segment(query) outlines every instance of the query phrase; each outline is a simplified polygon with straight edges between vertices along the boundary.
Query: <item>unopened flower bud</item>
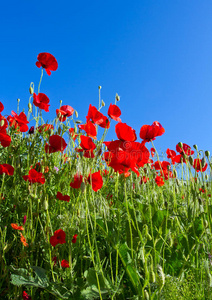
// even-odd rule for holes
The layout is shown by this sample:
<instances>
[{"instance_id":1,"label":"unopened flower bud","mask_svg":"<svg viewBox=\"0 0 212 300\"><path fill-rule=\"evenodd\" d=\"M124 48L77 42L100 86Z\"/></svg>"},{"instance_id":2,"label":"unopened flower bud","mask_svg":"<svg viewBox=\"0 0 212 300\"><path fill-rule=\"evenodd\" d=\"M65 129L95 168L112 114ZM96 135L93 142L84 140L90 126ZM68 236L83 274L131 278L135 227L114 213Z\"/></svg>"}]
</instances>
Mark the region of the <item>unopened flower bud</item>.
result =
<instances>
[{"instance_id":1,"label":"unopened flower bud","mask_svg":"<svg viewBox=\"0 0 212 300\"><path fill-rule=\"evenodd\" d=\"M1 127L4 126L5 121L3 119L2 121L1 119L0 124Z\"/></svg>"},{"instance_id":2,"label":"unopened flower bud","mask_svg":"<svg viewBox=\"0 0 212 300\"><path fill-rule=\"evenodd\" d=\"M181 142L179 142L178 145L182 150L183 148L183 143Z\"/></svg>"},{"instance_id":3,"label":"unopened flower bud","mask_svg":"<svg viewBox=\"0 0 212 300\"><path fill-rule=\"evenodd\" d=\"M102 90L102 86L98 86L99 91L101 88Z\"/></svg>"},{"instance_id":4,"label":"unopened flower bud","mask_svg":"<svg viewBox=\"0 0 212 300\"><path fill-rule=\"evenodd\" d=\"M116 98L116 101L120 101L120 97L116 92L115 100Z\"/></svg>"},{"instance_id":5,"label":"unopened flower bud","mask_svg":"<svg viewBox=\"0 0 212 300\"><path fill-rule=\"evenodd\" d=\"M210 179L209 178L208 174L206 174L205 177L206 180Z\"/></svg>"},{"instance_id":6,"label":"unopened flower bud","mask_svg":"<svg viewBox=\"0 0 212 300\"><path fill-rule=\"evenodd\" d=\"M44 200L43 205L44 205L44 209L47 210L48 210L48 201L46 200Z\"/></svg>"},{"instance_id":7,"label":"unopened flower bud","mask_svg":"<svg viewBox=\"0 0 212 300\"><path fill-rule=\"evenodd\" d=\"M62 105L62 100L60 100L60 105Z\"/></svg>"},{"instance_id":8,"label":"unopened flower bud","mask_svg":"<svg viewBox=\"0 0 212 300\"><path fill-rule=\"evenodd\" d=\"M204 168L206 164L206 160L204 156L201 161L201 165L203 169Z\"/></svg>"},{"instance_id":9,"label":"unopened flower bud","mask_svg":"<svg viewBox=\"0 0 212 300\"><path fill-rule=\"evenodd\" d=\"M76 118L78 118L78 112L76 110L74 111Z\"/></svg>"},{"instance_id":10,"label":"unopened flower bud","mask_svg":"<svg viewBox=\"0 0 212 300\"><path fill-rule=\"evenodd\" d=\"M61 127L59 127L58 130L58 134L60 135L62 131Z\"/></svg>"},{"instance_id":11,"label":"unopened flower bud","mask_svg":"<svg viewBox=\"0 0 212 300\"><path fill-rule=\"evenodd\" d=\"M30 86L29 91L30 94L32 95L34 93L34 89Z\"/></svg>"},{"instance_id":12,"label":"unopened flower bud","mask_svg":"<svg viewBox=\"0 0 212 300\"><path fill-rule=\"evenodd\" d=\"M81 124L83 122L80 120L76 120L76 122L75 120L76 124Z\"/></svg>"},{"instance_id":13,"label":"unopened flower bud","mask_svg":"<svg viewBox=\"0 0 212 300\"><path fill-rule=\"evenodd\" d=\"M192 156L189 156L189 161L191 165L192 167L194 163L194 160Z\"/></svg>"},{"instance_id":14,"label":"unopened flower bud","mask_svg":"<svg viewBox=\"0 0 212 300\"><path fill-rule=\"evenodd\" d=\"M175 168L173 171L174 178L175 177L176 179L177 175L177 172Z\"/></svg>"},{"instance_id":15,"label":"unopened flower bud","mask_svg":"<svg viewBox=\"0 0 212 300\"><path fill-rule=\"evenodd\" d=\"M20 101L19 97L17 100L18 104Z\"/></svg>"},{"instance_id":16,"label":"unopened flower bud","mask_svg":"<svg viewBox=\"0 0 212 300\"><path fill-rule=\"evenodd\" d=\"M198 147L195 143L195 145L193 145L193 148L197 151L198 151Z\"/></svg>"},{"instance_id":17,"label":"unopened flower bud","mask_svg":"<svg viewBox=\"0 0 212 300\"><path fill-rule=\"evenodd\" d=\"M105 103L102 99L102 103L101 104L103 108L105 105Z\"/></svg>"},{"instance_id":18,"label":"unopened flower bud","mask_svg":"<svg viewBox=\"0 0 212 300\"><path fill-rule=\"evenodd\" d=\"M85 184L86 183L82 182L80 188L83 193L85 190Z\"/></svg>"},{"instance_id":19,"label":"unopened flower bud","mask_svg":"<svg viewBox=\"0 0 212 300\"><path fill-rule=\"evenodd\" d=\"M208 159L210 155L210 152L207 150L205 151L205 155Z\"/></svg>"}]
</instances>

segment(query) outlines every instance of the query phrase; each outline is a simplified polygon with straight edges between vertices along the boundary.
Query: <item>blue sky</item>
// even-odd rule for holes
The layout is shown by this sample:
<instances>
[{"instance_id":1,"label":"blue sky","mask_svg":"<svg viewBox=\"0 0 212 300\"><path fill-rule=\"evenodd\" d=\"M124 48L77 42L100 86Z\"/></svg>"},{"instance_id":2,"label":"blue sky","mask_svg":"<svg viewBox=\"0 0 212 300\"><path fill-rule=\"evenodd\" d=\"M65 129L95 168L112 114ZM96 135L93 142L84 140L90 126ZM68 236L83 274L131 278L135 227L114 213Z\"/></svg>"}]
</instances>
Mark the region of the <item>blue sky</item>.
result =
<instances>
[{"instance_id":1,"label":"blue sky","mask_svg":"<svg viewBox=\"0 0 212 300\"><path fill-rule=\"evenodd\" d=\"M59 65L58 70L49 77L45 72L40 91L44 93L50 98L50 113L43 113L44 120L52 120L61 100L78 111L80 119L84 122L90 103L98 107L98 86L102 85L101 96L107 106L101 111L106 114L110 103L114 103L115 93L119 94L121 98L119 105L122 112L121 120L136 130L139 142L139 132L142 125L159 121L166 130L164 135L156 139L155 145L159 152L164 151L168 148L175 149L176 144L181 141L190 145L197 144L201 150L212 150L211 118L212 109L212 1L200 0L187 1L183 0L163 0L159 1L147 0L125 1L114 0L100 1L16 1L2 2L0 12L1 40L0 55L1 59L0 68L0 100L5 106L4 114L10 114L12 110L16 111L17 105L17 98L21 98L20 109L27 109L30 81L34 82L37 90L41 70L34 65L40 52L49 52L55 56ZM114 128L115 120L107 136L106 141L116 137Z\"/></svg>"}]
</instances>

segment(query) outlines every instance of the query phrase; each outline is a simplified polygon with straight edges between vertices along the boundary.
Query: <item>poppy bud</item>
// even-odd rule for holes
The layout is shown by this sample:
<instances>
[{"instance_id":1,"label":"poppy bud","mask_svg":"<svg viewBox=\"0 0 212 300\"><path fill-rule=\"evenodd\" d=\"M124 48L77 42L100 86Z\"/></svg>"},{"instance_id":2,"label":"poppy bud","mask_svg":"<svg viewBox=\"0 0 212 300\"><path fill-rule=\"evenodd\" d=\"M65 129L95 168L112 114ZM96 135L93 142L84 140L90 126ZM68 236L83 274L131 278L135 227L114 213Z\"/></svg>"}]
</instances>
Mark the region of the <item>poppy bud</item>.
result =
<instances>
[{"instance_id":1,"label":"poppy bud","mask_svg":"<svg viewBox=\"0 0 212 300\"><path fill-rule=\"evenodd\" d=\"M176 179L176 183L179 187L179 181L180 180Z\"/></svg>"},{"instance_id":2,"label":"poppy bud","mask_svg":"<svg viewBox=\"0 0 212 300\"><path fill-rule=\"evenodd\" d=\"M30 102L28 104L28 110L31 114L32 110L32 106Z\"/></svg>"},{"instance_id":3,"label":"poppy bud","mask_svg":"<svg viewBox=\"0 0 212 300\"><path fill-rule=\"evenodd\" d=\"M80 188L82 192L82 194L85 190L85 184L86 183L82 182Z\"/></svg>"},{"instance_id":4,"label":"poppy bud","mask_svg":"<svg viewBox=\"0 0 212 300\"><path fill-rule=\"evenodd\" d=\"M120 97L116 92L115 100L116 98L116 101L120 101Z\"/></svg>"},{"instance_id":5,"label":"poppy bud","mask_svg":"<svg viewBox=\"0 0 212 300\"><path fill-rule=\"evenodd\" d=\"M204 220L203 223L204 223L204 227L207 228L208 227L208 223L207 220Z\"/></svg>"},{"instance_id":6,"label":"poppy bud","mask_svg":"<svg viewBox=\"0 0 212 300\"><path fill-rule=\"evenodd\" d=\"M99 91L102 87L103 86L98 86Z\"/></svg>"},{"instance_id":7,"label":"poppy bud","mask_svg":"<svg viewBox=\"0 0 212 300\"><path fill-rule=\"evenodd\" d=\"M102 104L101 104L103 108L105 105L105 103L102 99Z\"/></svg>"},{"instance_id":8,"label":"poppy bud","mask_svg":"<svg viewBox=\"0 0 212 300\"><path fill-rule=\"evenodd\" d=\"M62 105L62 100L60 100L60 105Z\"/></svg>"},{"instance_id":9,"label":"poppy bud","mask_svg":"<svg viewBox=\"0 0 212 300\"><path fill-rule=\"evenodd\" d=\"M198 147L195 143L195 145L193 145L193 148L197 151L198 151Z\"/></svg>"},{"instance_id":10,"label":"poppy bud","mask_svg":"<svg viewBox=\"0 0 212 300\"><path fill-rule=\"evenodd\" d=\"M5 121L3 120L1 120L0 125L1 127L4 126Z\"/></svg>"},{"instance_id":11,"label":"poppy bud","mask_svg":"<svg viewBox=\"0 0 212 300\"><path fill-rule=\"evenodd\" d=\"M149 294L146 289L144 291L145 295L145 299L147 300L151 299L149 297Z\"/></svg>"},{"instance_id":12,"label":"poppy bud","mask_svg":"<svg viewBox=\"0 0 212 300\"><path fill-rule=\"evenodd\" d=\"M175 185L175 193L177 194L179 190L178 189Z\"/></svg>"},{"instance_id":13,"label":"poppy bud","mask_svg":"<svg viewBox=\"0 0 212 300\"><path fill-rule=\"evenodd\" d=\"M183 148L183 143L181 142L179 142L178 145L182 150Z\"/></svg>"},{"instance_id":14,"label":"poppy bud","mask_svg":"<svg viewBox=\"0 0 212 300\"><path fill-rule=\"evenodd\" d=\"M34 93L34 89L30 86L29 91L30 94L32 95Z\"/></svg>"},{"instance_id":15,"label":"poppy bud","mask_svg":"<svg viewBox=\"0 0 212 300\"><path fill-rule=\"evenodd\" d=\"M17 100L18 104L20 101L19 97Z\"/></svg>"},{"instance_id":16,"label":"poppy bud","mask_svg":"<svg viewBox=\"0 0 212 300\"><path fill-rule=\"evenodd\" d=\"M208 159L210 155L210 152L207 150L205 151L205 155Z\"/></svg>"},{"instance_id":17,"label":"poppy bud","mask_svg":"<svg viewBox=\"0 0 212 300\"><path fill-rule=\"evenodd\" d=\"M192 167L194 163L194 160L192 156L189 156L189 161L191 165Z\"/></svg>"},{"instance_id":18,"label":"poppy bud","mask_svg":"<svg viewBox=\"0 0 212 300\"><path fill-rule=\"evenodd\" d=\"M58 119L62 117L60 116L62 116L60 112L57 114L57 117Z\"/></svg>"},{"instance_id":19,"label":"poppy bud","mask_svg":"<svg viewBox=\"0 0 212 300\"><path fill-rule=\"evenodd\" d=\"M46 200L44 200L43 205L44 205L44 209L47 210L48 210L48 201Z\"/></svg>"},{"instance_id":20,"label":"poppy bud","mask_svg":"<svg viewBox=\"0 0 212 300\"><path fill-rule=\"evenodd\" d=\"M174 178L175 177L176 179L177 175L177 172L175 168L173 171Z\"/></svg>"},{"instance_id":21,"label":"poppy bud","mask_svg":"<svg viewBox=\"0 0 212 300\"><path fill-rule=\"evenodd\" d=\"M204 156L201 161L201 165L203 169L206 164L206 161Z\"/></svg>"},{"instance_id":22,"label":"poppy bud","mask_svg":"<svg viewBox=\"0 0 212 300\"><path fill-rule=\"evenodd\" d=\"M34 126L31 126L29 130L29 134L33 134L34 132Z\"/></svg>"},{"instance_id":23,"label":"poppy bud","mask_svg":"<svg viewBox=\"0 0 212 300\"><path fill-rule=\"evenodd\" d=\"M78 113L75 109L74 113L75 111L75 115L77 119L78 117Z\"/></svg>"},{"instance_id":24,"label":"poppy bud","mask_svg":"<svg viewBox=\"0 0 212 300\"><path fill-rule=\"evenodd\" d=\"M61 127L59 127L58 130L58 135L60 135L62 131Z\"/></svg>"},{"instance_id":25,"label":"poppy bud","mask_svg":"<svg viewBox=\"0 0 212 300\"><path fill-rule=\"evenodd\" d=\"M205 177L206 180L210 179L209 178L208 174L206 174Z\"/></svg>"},{"instance_id":26,"label":"poppy bud","mask_svg":"<svg viewBox=\"0 0 212 300\"><path fill-rule=\"evenodd\" d=\"M77 120L76 123L77 124L81 124L83 122L81 120Z\"/></svg>"}]
</instances>

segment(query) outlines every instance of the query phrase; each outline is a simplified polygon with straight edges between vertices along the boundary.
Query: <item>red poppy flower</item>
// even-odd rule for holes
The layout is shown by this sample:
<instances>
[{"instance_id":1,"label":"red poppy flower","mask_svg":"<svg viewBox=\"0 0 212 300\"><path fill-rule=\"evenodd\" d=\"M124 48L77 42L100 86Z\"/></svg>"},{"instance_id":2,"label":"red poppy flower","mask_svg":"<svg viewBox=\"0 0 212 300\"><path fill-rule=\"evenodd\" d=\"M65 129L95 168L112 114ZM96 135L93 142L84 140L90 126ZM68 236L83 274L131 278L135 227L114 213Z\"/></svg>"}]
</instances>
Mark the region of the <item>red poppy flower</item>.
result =
<instances>
[{"instance_id":1,"label":"red poppy flower","mask_svg":"<svg viewBox=\"0 0 212 300\"><path fill-rule=\"evenodd\" d=\"M70 128L69 131L69 133L72 137L74 141L75 141L78 135L78 134L75 133L75 129L74 128Z\"/></svg>"},{"instance_id":2,"label":"red poppy flower","mask_svg":"<svg viewBox=\"0 0 212 300\"><path fill-rule=\"evenodd\" d=\"M58 65L57 61L53 55L49 53L41 53L37 56L38 62L37 60L36 65L38 68L43 67L46 71L48 75L51 75L51 71L56 71L58 67Z\"/></svg>"},{"instance_id":3,"label":"red poppy flower","mask_svg":"<svg viewBox=\"0 0 212 300\"><path fill-rule=\"evenodd\" d=\"M43 93L39 93L37 96L34 92L33 97L33 103L35 106L40 108L41 109L47 111L45 112L49 112L49 107L50 105L48 104L50 101L48 97Z\"/></svg>"},{"instance_id":4,"label":"red poppy flower","mask_svg":"<svg viewBox=\"0 0 212 300\"><path fill-rule=\"evenodd\" d=\"M147 142L152 141L150 140L155 140L156 137L161 135L164 134L165 130L159 122L155 121L152 125L143 125L140 130L140 138Z\"/></svg>"},{"instance_id":5,"label":"red poppy flower","mask_svg":"<svg viewBox=\"0 0 212 300\"><path fill-rule=\"evenodd\" d=\"M193 166L196 171L199 172L199 171L202 172L206 171L208 165L206 162L204 165L204 161L199 159L198 157L198 159L194 159L194 161Z\"/></svg>"},{"instance_id":6,"label":"red poppy flower","mask_svg":"<svg viewBox=\"0 0 212 300\"><path fill-rule=\"evenodd\" d=\"M167 168L170 167L170 163L166 161L161 161L163 162L156 161L153 165L153 166L155 169L156 170L162 170L160 169L165 170L169 169Z\"/></svg>"},{"instance_id":7,"label":"red poppy flower","mask_svg":"<svg viewBox=\"0 0 212 300\"><path fill-rule=\"evenodd\" d=\"M158 186L163 186L164 184L164 182L163 177L159 176L156 176L155 181Z\"/></svg>"},{"instance_id":8,"label":"red poppy flower","mask_svg":"<svg viewBox=\"0 0 212 300\"><path fill-rule=\"evenodd\" d=\"M23 233L20 233L21 237L21 239L20 239L22 243L25 247L28 247L28 243L26 242L26 238L21 234Z\"/></svg>"},{"instance_id":9,"label":"red poppy flower","mask_svg":"<svg viewBox=\"0 0 212 300\"><path fill-rule=\"evenodd\" d=\"M88 136L94 139L97 139L97 132L96 127L89 119L86 124L82 125L78 125L78 127L86 132Z\"/></svg>"},{"instance_id":10,"label":"red poppy flower","mask_svg":"<svg viewBox=\"0 0 212 300\"><path fill-rule=\"evenodd\" d=\"M103 128L108 128L110 127L110 123L107 117L105 116L100 112L99 112L95 106L90 105L89 108L88 114L86 118L87 121L91 119L93 122Z\"/></svg>"},{"instance_id":11,"label":"red poppy flower","mask_svg":"<svg viewBox=\"0 0 212 300\"><path fill-rule=\"evenodd\" d=\"M57 192L57 197L56 195L57 199L69 202L70 200L70 196L66 195L62 195L62 193L61 192Z\"/></svg>"},{"instance_id":12,"label":"red poppy flower","mask_svg":"<svg viewBox=\"0 0 212 300\"><path fill-rule=\"evenodd\" d=\"M127 141L134 142L137 138L135 130L133 129L125 123L118 123L117 125L116 123L115 130L116 134L118 138L119 139L123 141Z\"/></svg>"},{"instance_id":13,"label":"red poppy flower","mask_svg":"<svg viewBox=\"0 0 212 300\"><path fill-rule=\"evenodd\" d=\"M31 296L30 296L24 291L23 290L22 296L23 300L31 300L32 299Z\"/></svg>"},{"instance_id":14,"label":"red poppy flower","mask_svg":"<svg viewBox=\"0 0 212 300\"><path fill-rule=\"evenodd\" d=\"M90 175L90 173L87 179L89 183L90 184L91 184L93 190L96 192L100 189L101 189L103 185L103 181L102 177L100 173L100 171L96 172Z\"/></svg>"},{"instance_id":15,"label":"red poppy flower","mask_svg":"<svg viewBox=\"0 0 212 300\"><path fill-rule=\"evenodd\" d=\"M16 230L20 230L22 231L25 229L21 226L17 226L19 225L15 223L11 223L11 227Z\"/></svg>"},{"instance_id":16,"label":"red poppy flower","mask_svg":"<svg viewBox=\"0 0 212 300\"><path fill-rule=\"evenodd\" d=\"M64 122L68 116L69 117L72 116L74 112L74 109L70 106L68 105L64 105L59 108L61 109L56 109L56 112L57 116L61 122Z\"/></svg>"},{"instance_id":17,"label":"red poppy flower","mask_svg":"<svg viewBox=\"0 0 212 300\"><path fill-rule=\"evenodd\" d=\"M69 267L69 262L66 260L62 260L61 263L61 267L65 268L69 268L70 266Z\"/></svg>"},{"instance_id":18,"label":"red poppy flower","mask_svg":"<svg viewBox=\"0 0 212 300\"><path fill-rule=\"evenodd\" d=\"M13 116L12 118L12 116L8 116L7 120L9 121L11 127L14 126L15 128L16 129L22 131L20 132L24 132L28 131L28 127L29 126L25 125L29 123L29 121L27 121L27 117L24 112L21 112L19 115L17 114L13 111L11 112Z\"/></svg>"},{"instance_id":19,"label":"red poppy flower","mask_svg":"<svg viewBox=\"0 0 212 300\"><path fill-rule=\"evenodd\" d=\"M93 158L95 157L93 153L93 151L96 147L96 146L93 142L91 138L83 135L81 135L80 138L81 142L80 145L82 149L76 149L77 152L83 152L83 156L87 158Z\"/></svg>"},{"instance_id":20,"label":"red poppy flower","mask_svg":"<svg viewBox=\"0 0 212 300\"><path fill-rule=\"evenodd\" d=\"M4 109L4 104L3 106L2 102L0 102L0 111L1 113Z\"/></svg>"},{"instance_id":21,"label":"red poppy flower","mask_svg":"<svg viewBox=\"0 0 212 300\"><path fill-rule=\"evenodd\" d=\"M83 176L78 174L77 172L74 176L74 181L70 183L70 185L72 188L79 189L81 187Z\"/></svg>"},{"instance_id":22,"label":"red poppy flower","mask_svg":"<svg viewBox=\"0 0 212 300\"><path fill-rule=\"evenodd\" d=\"M44 124L40 126L37 128L37 129L39 133L45 132L52 129L53 131L54 127L54 126L50 124Z\"/></svg>"},{"instance_id":23,"label":"red poppy flower","mask_svg":"<svg viewBox=\"0 0 212 300\"><path fill-rule=\"evenodd\" d=\"M27 180L31 183L37 183L35 182L43 184L45 183L45 178L43 174L39 172L38 173L35 169L31 169L30 171L29 169L29 175L26 175L22 176L25 181L27 181Z\"/></svg>"},{"instance_id":24,"label":"red poppy flower","mask_svg":"<svg viewBox=\"0 0 212 300\"><path fill-rule=\"evenodd\" d=\"M50 237L50 242L53 247L54 247L58 244L62 244L66 243L65 238L66 238L66 234L65 233L62 229L59 229L55 231L53 236Z\"/></svg>"},{"instance_id":25,"label":"red poppy flower","mask_svg":"<svg viewBox=\"0 0 212 300\"><path fill-rule=\"evenodd\" d=\"M118 117L121 115L121 111L117 105L114 105L110 104L108 111L108 113L109 117L110 117L114 120L120 122L121 122L121 119Z\"/></svg>"},{"instance_id":26,"label":"red poppy flower","mask_svg":"<svg viewBox=\"0 0 212 300\"><path fill-rule=\"evenodd\" d=\"M7 134L6 129L2 128L0 128L0 142L3 147L8 147L10 145L11 141L11 137Z\"/></svg>"},{"instance_id":27,"label":"red poppy flower","mask_svg":"<svg viewBox=\"0 0 212 300\"><path fill-rule=\"evenodd\" d=\"M179 142L176 146L176 151L180 153L182 155L187 155L189 156L194 154L194 151L190 149L192 148L188 145L184 143L182 143L182 148L179 144Z\"/></svg>"},{"instance_id":28,"label":"red poppy flower","mask_svg":"<svg viewBox=\"0 0 212 300\"><path fill-rule=\"evenodd\" d=\"M77 239L77 236L79 235L75 234L72 239L72 243L76 243Z\"/></svg>"},{"instance_id":29,"label":"red poppy flower","mask_svg":"<svg viewBox=\"0 0 212 300\"><path fill-rule=\"evenodd\" d=\"M46 144L45 149L46 153L52 153L60 151L63 152L65 149L67 145L67 144L63 138L61 136L57 135L53 135L51 136L50 136L49 140L49 144L50 145Z\"/></svg>"},{"instance_id":30,"label":"red poppy flower","mask_svg":"<svg viewBox=\"0 0 212 300\"><path fill-rule=\"evenodd\" d=\"M0 175L2 175L4 173L11 176L12 175L14 174L14 169L11 165L7 164L0 164Z\"/></svg>"}]
</instances>

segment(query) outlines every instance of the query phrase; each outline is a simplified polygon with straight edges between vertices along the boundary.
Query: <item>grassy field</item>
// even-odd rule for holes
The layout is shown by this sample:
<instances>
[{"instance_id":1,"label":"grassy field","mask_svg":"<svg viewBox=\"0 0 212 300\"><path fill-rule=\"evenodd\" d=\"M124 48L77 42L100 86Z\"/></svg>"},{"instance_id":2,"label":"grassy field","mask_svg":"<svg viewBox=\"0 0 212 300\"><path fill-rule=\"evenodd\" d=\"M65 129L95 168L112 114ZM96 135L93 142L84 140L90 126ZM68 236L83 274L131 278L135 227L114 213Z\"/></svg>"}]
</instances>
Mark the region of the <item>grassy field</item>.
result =
<instances>
[{"instance_id":1,"label":"grassy field","mask_svg":"<svg viewBox=\"0 0 212 300\"><path fill-rule=\"evenodd\" d=\"M211 169L212 163L209 151L199 151L196 145L193 149L184 143L178 143L175 150L165 149L166 155L160 158L152 141L159 138L165 131L160 123L156 122L141 127L139 143L135 131L119 119L121 113L117 104L120 99L116 94L115 103L110 105L107 116L100 114L101 106L105 105L101 100L99 86L99 108L90 105L84 124L79 124L77 112L70 106L61 104L57 111L57 118L47 125L42 118L42 110L49 111L48 97L40 92L43 71L48 70L44 58L40 58L41 76L37 96L34 91L34 83L30 84L30 95L27 115L23 112L12 112L8 118L3 117L4 104L0 104L0 164L0 299L121 299L212 299L212 248L211 244L212 212L211 196L212 192ZM116 123L117 141L104 142L111 121ZM97 130L103 134L97 141Z\"/></svg>"}]
</instances>

